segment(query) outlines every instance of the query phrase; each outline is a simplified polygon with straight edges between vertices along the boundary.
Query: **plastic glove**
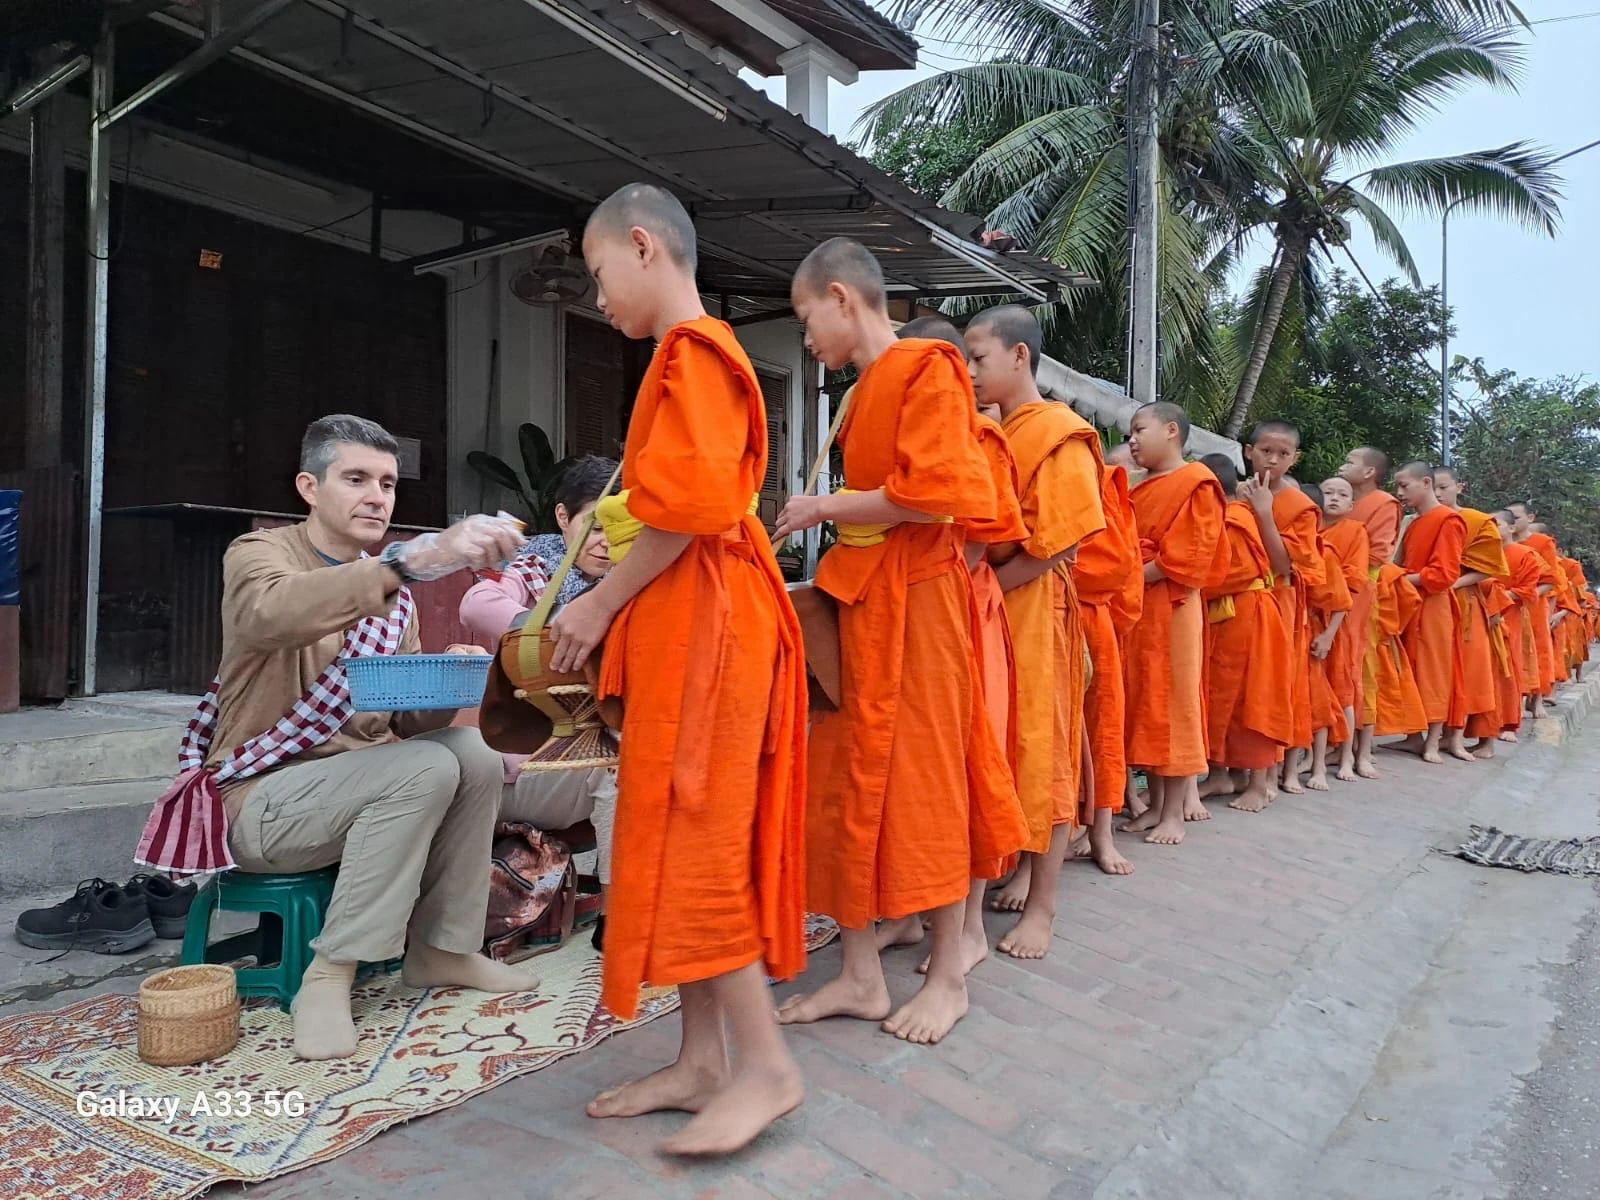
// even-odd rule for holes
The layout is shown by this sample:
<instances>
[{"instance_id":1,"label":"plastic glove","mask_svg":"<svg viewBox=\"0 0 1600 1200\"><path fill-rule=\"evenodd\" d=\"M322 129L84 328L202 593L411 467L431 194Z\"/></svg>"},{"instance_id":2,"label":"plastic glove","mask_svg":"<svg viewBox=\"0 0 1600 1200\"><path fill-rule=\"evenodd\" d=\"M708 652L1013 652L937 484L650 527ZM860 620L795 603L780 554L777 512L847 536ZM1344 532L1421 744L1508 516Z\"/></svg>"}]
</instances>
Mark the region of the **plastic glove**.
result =
<instances>
[{"instance_id":1,"label":"plastic glove","mask_svg":"<svg viewBox=\"0 0 1600 1200\"><path fill-rule=\"evenodd\" d=\"M497 569L504 566L522 545L524 537L520 523L512 519L479 514L468 517L443 531L424 533L406 542L400 556L404 573L419 582L442 578L462 569Z\"/></svg>"}]
</instances>

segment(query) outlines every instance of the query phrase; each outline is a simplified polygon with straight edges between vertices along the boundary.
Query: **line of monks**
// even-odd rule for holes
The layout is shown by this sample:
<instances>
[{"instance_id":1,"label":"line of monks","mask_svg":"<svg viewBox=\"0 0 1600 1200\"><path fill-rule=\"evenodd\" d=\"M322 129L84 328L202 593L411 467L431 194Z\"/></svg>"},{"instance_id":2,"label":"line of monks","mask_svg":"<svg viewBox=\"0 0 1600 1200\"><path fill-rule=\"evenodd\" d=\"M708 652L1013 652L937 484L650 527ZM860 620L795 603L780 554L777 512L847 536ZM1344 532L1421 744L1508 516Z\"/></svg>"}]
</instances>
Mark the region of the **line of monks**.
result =
<instances>
[{"instance_id":1,"label":"line of monks","mask_svg":"<svg viewBox=\"0 0 1600 1200\"><path fill-rule=\"evenodd\" d=\"M1023 959L1050 951L1063 860L1076 850L1110 874L1133 871L1114 844L1113 816L1126 805L1149 843L1176 844L1205 812L1201 789L1256 812L1299 783L1304 750L1314 786L1324 786L1327 753L1340 754L1340 777L1374 776L1373 738L1414 733L1420 752L1485 753L1584 660L1596 613L1581 573L1523 508L1496 518L1459 508L1459 480L1414 464L1398 472L1398 493L1416 515L1406 528L1379 450L1353 450L1340 478L1310 490L1291 479L1300 451L1294 427L1269 421L1253 432L1247 480L1226 460L1186 461L1188 421L1179 407L1157 402L1136 412L1122 461L1107 461L1097 430L1036 387L1042 333L1028 310L1006 305L977 315L962 333L939 321L891 324L881 267L859 243L834 238L803 260L790 292L812 353L831 369L857 369L838 433L844 472L828 495L793 495L776 522L778 538L829 523L838 533L813 582L837 615L838 707L806 713L806 645L753 500L766 473L767 430L758 380L731 330L700 306L693 222L669 192L636 183L611 196L591 217L583 247L602 309L624 334L658 342L627 433L621 492L601 506L615 569L555 619L553 669L573 671L604 641L598 693L626 703L602 997L624 1019L634 1014L641 981L680 988L683 1047L672 1065L597 1096L589 1114L617 1118L666 1109L697 1114L665 1147L684 1154L730 1153L802 1101L803 1081L779 1028L836 1017L869 1020L909 1043L939 1042L968 1010L967 976L989 953L984 906L1019 914L997 949ZM838 977L773 1009L766 982L804 969L803 916L809 910L839 923L843 963ZM892 1002L880 956L888 946L927 943L921 987L900 1005ZM1132 788L1133 771L1148 780L1147 804Z\"/></svg>"}]
</instances>

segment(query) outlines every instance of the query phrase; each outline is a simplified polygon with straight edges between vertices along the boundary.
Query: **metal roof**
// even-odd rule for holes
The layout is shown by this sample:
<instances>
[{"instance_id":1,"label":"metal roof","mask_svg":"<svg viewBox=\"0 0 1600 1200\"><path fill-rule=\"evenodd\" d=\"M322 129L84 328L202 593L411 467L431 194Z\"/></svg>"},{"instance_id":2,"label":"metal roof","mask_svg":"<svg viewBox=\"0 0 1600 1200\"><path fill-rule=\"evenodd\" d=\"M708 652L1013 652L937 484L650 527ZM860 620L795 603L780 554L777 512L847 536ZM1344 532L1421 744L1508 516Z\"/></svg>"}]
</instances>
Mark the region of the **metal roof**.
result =
<instances>
[{"instance_id":1,"label":"metal roof","mask_svg":"<svg viewBox=\"0 0 1600 1200\"><path fill-rule=\"evenodd\" d=\"M976 244L977 219L940 209L778 105L706 55L689 32L625 0L299 0L255 28L231 53L252 67L404 131L407 135L577 206L591 205L625 183L641 179L666 185L690 206L701 235L706 289L755 297L785 297L795 266L818 242L837 234L859 239L879 257L894 291L925 297L1016 292L1039 299L1092 280L1024 253L997 253ZM157 13L147 19L203 42L203 16Z\"/></svg>"}]
</instances>

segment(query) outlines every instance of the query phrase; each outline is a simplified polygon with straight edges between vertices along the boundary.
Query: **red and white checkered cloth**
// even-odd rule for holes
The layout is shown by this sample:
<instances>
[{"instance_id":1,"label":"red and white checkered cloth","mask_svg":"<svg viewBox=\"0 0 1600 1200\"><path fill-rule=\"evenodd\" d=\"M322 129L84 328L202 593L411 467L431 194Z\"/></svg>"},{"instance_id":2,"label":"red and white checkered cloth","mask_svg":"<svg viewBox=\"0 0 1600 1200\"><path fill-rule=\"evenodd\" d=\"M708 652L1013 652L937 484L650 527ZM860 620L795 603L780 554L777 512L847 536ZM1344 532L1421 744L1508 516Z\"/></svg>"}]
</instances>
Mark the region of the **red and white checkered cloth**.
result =
<instances>
[{"instance_id":1,"label":"red and white checkered cloth","mask_svg":"<svg viewBox=\"0 0 1600 1200\"><path fill-rule=\"evenodd\" d=\"M235 867L228 843L228 823L220 791L221 784L247 779L328 741L342 728L353 712L343 658L397 654L415 609L409 589L400 588L395 608L385 617L366 617L347 632L339 654L274 726L232 750L213 772L204 768L218 723L217 697L221 678L215 679L188 724L179 749L180 775L156 803L141 836L135 862L175 874L209 873Z\"/></svg>"}]
</instances>

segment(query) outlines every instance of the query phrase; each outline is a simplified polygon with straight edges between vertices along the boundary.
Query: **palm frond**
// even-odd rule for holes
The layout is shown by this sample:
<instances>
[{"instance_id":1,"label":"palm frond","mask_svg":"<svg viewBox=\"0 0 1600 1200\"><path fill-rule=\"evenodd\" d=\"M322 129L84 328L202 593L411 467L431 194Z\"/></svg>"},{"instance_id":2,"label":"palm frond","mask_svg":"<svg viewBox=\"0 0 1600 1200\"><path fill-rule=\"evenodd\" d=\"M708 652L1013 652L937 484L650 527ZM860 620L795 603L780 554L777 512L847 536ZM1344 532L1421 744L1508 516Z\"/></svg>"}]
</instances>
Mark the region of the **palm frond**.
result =
<instances>
[{"instance_id":1,"label":"palm frond","mask_svg":"<svg viewBox=\"0 0 1600 1200\"><path fill-rule=\"evenodd\" d=\"M1498 217L1553 236L1560 225L1561 178L1552 165L1553 154L1524 141L1466 154L1392 164L1366 173L1367 190L1376 198L1415 211L1440 214L1447 206L1458 204L1465 209Z\"/></svg>"},{"instance_id":2,"label":"palm frond","mask_svg":"<svg viewBox=\"0 0 1600 1200\"><path fill-rule=\"evenodd\" d=\"M937 123L965 119L987 126L1013 128L1045 113L1085 103L1096 94L1092 82L1069 72L1017 62L991 62L948 71L915 82L866 108L852 131L869 147L894 136L905 125L916 120Z\"/></svg>"},{"instance_id":3,"label":"palm frond","mask_svg":"<svg viewBox=\"0 0 1600 1200\"><path fill-rule=\"evenodd\" d=\"M1370 231L1378 247L1402 270L1413 285L1420 285L1420 275L1405 239L1396 225L1379 204L1356 188L1344 187L1337 194L1340 205L1346 205L1360 216Z\"/></svg>"}]
</instances>

